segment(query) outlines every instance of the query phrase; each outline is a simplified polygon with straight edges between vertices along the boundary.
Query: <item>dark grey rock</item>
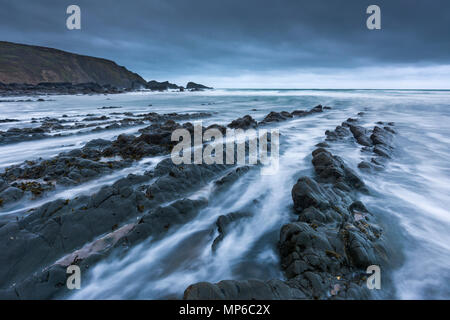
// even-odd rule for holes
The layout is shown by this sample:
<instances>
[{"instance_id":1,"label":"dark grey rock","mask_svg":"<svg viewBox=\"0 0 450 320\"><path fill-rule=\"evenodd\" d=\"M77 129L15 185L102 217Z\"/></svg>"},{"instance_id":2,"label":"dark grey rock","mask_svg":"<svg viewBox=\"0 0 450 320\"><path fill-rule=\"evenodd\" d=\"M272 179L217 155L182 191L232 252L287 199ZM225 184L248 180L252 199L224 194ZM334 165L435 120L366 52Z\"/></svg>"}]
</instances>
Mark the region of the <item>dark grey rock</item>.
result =
<instances>
[{"instance_id":1,"label":"dark grey rock","mask_svg":"<svg viewBox=\"0 0 450 320\"><path fill-rule=\"evenodd\" d=\"M215 251L217 247L220 243L225 237L229 231L233 224L242 219L252 217L252 213L242 212L234 212L226 215L222 215L217 219L216 223L219 235L215 238L212 244L212 250Z\"/></svg>"},{"instance_id":2,"label":"dark grey rock","mask_svg":"<svg viewBox=\"0 0 450 320\"><path fill-rule=\"evenodd\" d=\"M214 284L203 282L191 285L185 290L184 299L189 300L278 300L301 299L307 298L300 290L290 287L280 280L271 280L267 281L253 280L238 281L232 280L227 280Z\"/></svg>"},{"instance_id":3,"label":"dark grey rock","mask_svg":"<svg viewBox=\"0 0 450 320\"><path fill-rule=\"evenodd\" d=\"M300 212L309 207L321 208L326 209L329 205L328 199L325 195L326 192L317 182L310 178L306 177L301 177L294 186L292 190L292 198L294 203L294 207L296 211Z\"/></svg>"},{"instance_id":4,"label":"dark grey rock","mask_svg":"<svg viewBox=\"0 0 450 320\"><path fill-rule=\"evenodd\" d=\"M17 188L13 187L9 187L0 193L0 199L2 200L2 204L4 204L17 201L23 197L24 193L23 191Z\"/></svg>"},{"instance_id":5,"label":"dark grey rock","mask_svg":"<svg viewBox=\"0 0 450 320\"><path fill-rule=\"evenodd\" d=\"M244 117L234 120L229 124L228 125L229 128L236 129L244 129L255 128L257 127L257 123L251 116L247 115L244 116Z\"/></svg>"},{"instance_id":6,"label":"dark grey rock","mask_svg":"<svg viewBox=\"0 0 450 320\"><path fill-rule=\"evenodd\" d=\"M364 146L370 146L372 145L371 141L367 135L367 131L364 127L352 125L349 126L349 127L354 137L357 141L360 144Z\"/></svg>"},{"instance_id":7,"label":"dark grey rock","mask_svg":"<svg viewBox=\"0 0 450 320\"><path fill-rule=\"evenodd\" d=\"M392 134L386 130L377 126L375 126L372 134L370 137L374 145L382 144L383 145L390 145L391 143L392 138Z\"/></svg>"}]
</instances>

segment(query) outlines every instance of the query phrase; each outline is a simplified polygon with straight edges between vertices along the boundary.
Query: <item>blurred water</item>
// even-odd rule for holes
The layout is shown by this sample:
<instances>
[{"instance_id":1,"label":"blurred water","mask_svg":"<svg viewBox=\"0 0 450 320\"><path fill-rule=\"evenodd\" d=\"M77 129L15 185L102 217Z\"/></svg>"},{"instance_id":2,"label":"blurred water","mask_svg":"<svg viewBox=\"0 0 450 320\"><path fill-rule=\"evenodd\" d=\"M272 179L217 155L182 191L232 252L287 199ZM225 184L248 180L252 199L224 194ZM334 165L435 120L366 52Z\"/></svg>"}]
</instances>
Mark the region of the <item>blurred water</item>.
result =
<instances>
[{"instance_id":1,"label":"blurred water","mask_svg":"<svg viewBox=\"0 0 450 320\"><path fill-rule=\"evenodd\" d=\"M24 123L7 124L7 126L28 126L30 118L59 117L65 114L76 119L90 114L111 116L111 112L157 113L214 112L213 117L203 120L204 125L227 122L249 113L258 120L271 111L309 109L319 104L332 106L332 110L316 115L277 124L282 136L281 143L280 172L273 176L262 176L255 167L224 193L219 195L206 188L197 197L208 197L209 204L195 220L173 231L162 240L149 239L131 250L123 257L114 256L92 268L82 286L71 298L180 298L184 290L189 284L201 281L216 282L225 279L266 279L283 277L279 268L276 244L281 226L294 218L290 213L291 201L290 190L298 177L312 174L311 155L314 145L323 139L325 130L332 129L346 119L364 110L363 123L368 129L378 121L393 121L397 130L395 154L383 171L372 174L360 173L374 195L363 197L363 201L386 225L395 224L396 228L389 229L391 238L401 242L401 251L397 255L404 257L403 265L392 274L397 298L438 299L450 298L450 164L450 91L353 90L216 90L205 92L165 93L136 93L102 96L53 96L52 101L23 103L0 103L0 118L22 119ZM93 133L0 146L0 169L11 164L39 157L49 157L59 152L80 146L92 139L100 137L110 139L124 131L120 130ZM216 235L214 224L218 216L237 211L250 212L253 216L238 222L213 254L210 247ZM366 157L354 144L337 144L332 149L357 171L357 164ZM146 160L128 169L97 181L96 186L113 182L131 171L140 172L155 162ZM70 190L62 190L65 196L73 196L88 189L79 186ZM121 106L121 109L97 109L104 106ZM138 128L134 127L125 131L136 132ZM29 207L29 203L24 200L22 207ZM0 131L7 127L3 123Z\"/></svg>"}]
</instances>

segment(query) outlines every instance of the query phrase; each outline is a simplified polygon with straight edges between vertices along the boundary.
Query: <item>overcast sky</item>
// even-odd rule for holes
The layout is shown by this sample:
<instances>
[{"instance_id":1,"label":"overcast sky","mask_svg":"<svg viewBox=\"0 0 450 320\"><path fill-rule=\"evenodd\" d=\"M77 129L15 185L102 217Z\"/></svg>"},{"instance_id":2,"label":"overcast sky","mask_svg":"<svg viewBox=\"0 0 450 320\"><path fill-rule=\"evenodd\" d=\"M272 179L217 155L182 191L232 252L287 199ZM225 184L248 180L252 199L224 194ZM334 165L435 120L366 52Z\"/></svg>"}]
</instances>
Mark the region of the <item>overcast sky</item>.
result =
<instances>
[{"instance_id":1,"label":"overcast sky","mask_svg":"<svg viewBox=\"0 0 450 320\"><path fill-rule=\"evenodd\" d=\"M148 79L167 80L181 84L191 80L216 87L258 88L450 88L450 0L271 0L134 0L124 1L102 0L0 0L0 40L53 47L67 51L111 59ZM66 30L66 7L75 3L81 7L81 30ZM368 30L366 26L366 9L371 3L381 7L381 30Z\"/></svg>"}]
</instances>

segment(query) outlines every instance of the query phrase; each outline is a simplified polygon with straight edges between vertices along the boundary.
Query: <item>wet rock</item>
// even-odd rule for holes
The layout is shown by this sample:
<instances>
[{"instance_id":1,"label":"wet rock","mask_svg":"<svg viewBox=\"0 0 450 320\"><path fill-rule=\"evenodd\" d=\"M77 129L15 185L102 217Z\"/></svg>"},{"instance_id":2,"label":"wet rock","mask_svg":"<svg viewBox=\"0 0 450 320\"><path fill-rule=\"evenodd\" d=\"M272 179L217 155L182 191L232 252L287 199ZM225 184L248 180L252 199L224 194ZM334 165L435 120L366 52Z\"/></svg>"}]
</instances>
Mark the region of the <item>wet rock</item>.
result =
<instances>
[{"instance_id":1,"label":"wet rock","mask_svg":"<svg viewBox=\"0 0 450 320\"><path fill-rule=\"evenodd\" d=\"M342 182L354 188L359 189L364 189L365 186L362 180L349 168L345 165L341 158L333 155L328 151L322 148L318 148L312 152L313 158L312 162L314 166L315 170L319 177L320 181L334 183L338 182Z\"/></svg>"},{"instance_id":2,"label":"wet rock","mask_svg":"<svg viewBox=\"0 0 450 320\"><path fill-rule=\"evenodd\" d=\"M85 118L81 121L102 121L110 119L109 117L102 115L104 116L95 117L91 117Z\"/></svg>"},{"instance_id":3,"label":"wet rock","mask_svg":"<svg viewBox=\"0 0 450 320\"><path fill-rule=\"evenodd\" d=\"M326 137L326 141L336 141L346 137L350 134L349 128L341 126L337 126L334 131L327 130L325 133Z\"/></svg>"},{"instance_id":4,"label":"wet rock","mask_svg":"<svg viewBox=\"0 0 450 320\"><path fill-rule=\"evenodd\" d=\"M5 144L19 142L24 141L41 139L47 137L46 131L42 128L9 128L6 132L0 131L0 144Z\"/></svg>"},{"instance_id":5,"label":"wet rock","mask_svg":"<svg viewBox=\"0 0 450 320\"><path fill-rule=\"evenodd\" d=\"M186 192L192 191L193 188L203 185L216 178L228 168L228 166L215 164L209 165L204 164L198 165L175 165L170 159L166 159L159 162L154 171L155 175L159 177L155 183L149 186L146 190L146 197L153 201L170 201Z\"/></svg>"},{"instance_id":6,"label":"wet rock","mask_svg":"<svg viewBox=\"0 0 450 320\"><path fill-rule=\"evenodd\" d=\"M389 127L385 126L387 127L382 128L392 134L396 134L396 131L390 127Z\"/></svg>"},{"instance_id":7,"label":"wet rock","mask_svg":"<svg viewBox=\"0 0 450 320\"><path fill-rule=\"evenodd\" d=\"M278 300L301 299L305 298L305 295L299 290L288 286L280 280L271 280L267 281L253 280L238 281L232 280L227 280L214 284L203 282L191 285L184 291L184 299L189 300Z\"/></svg>"},{"instance_id":8,"label":"wet rock","mask_svg":"<svg viewBox=\"0 0 450 320\"><path fill-rule=\"evenodd\" d=\"M350 126L354 125L352 126L356 126L356 124L358 121L358 119L354 118L348 118L343 124L344 126L344 124L350 127Z\"/></svg>"},{"instance_id":9,"label":"wet rock","mask_svg":"<svg viewBox=\"0 0 450 320\"><path fill-rule=\"evenodd\" d=\"M355 199L355 190L365 190L363 182L345 164L342 160L323 148L319 148L313 151L313 163L317 176L316 180L306 177L301 177L292 190L292 197L294 204L294 208L298 214L298 222L292 222L282 227L280 234L280 246L281 264L287 278L286 284L292 288L298 289L309 298L321 299L328 298L336 299L345 298L361 299L370 297L370 293L361 285L365 268L372 264L384 265L388 263L385 246L382 241L382 229L378 226L369 222L372 215L360 200ZM353 134L366 134L363 130L355 128ZM360 167L372 167L372 164L363 163Z\"/></svg>"},{"instance_id":10,"label":"wet rock","mask_svg":"<svg viewBox=\"0 0 450 320\"><path fill-rule=\"evenodd\" d=\"M373 264L378 264L379 260L376 255L374 246L362 235L356 231L350 230L348 233L348 251L351 258L355 266L359 268L364 269Z\"/></svg>"},{"instance_id":11,"label":"wet rock","mask_svg":"<svg viewBox=\"0 0 450 320\"><path fill-rule=\"evenodd\" d=\"M302 110L296 110L291 113L285 111L277 112L273 111L266 115L262 121L258 123L254 120L248 115L241 118L235 120L231 123L229 125L230 128L253 128L257 125L263 125L275 122L285 121L294 117L301 117L318 113L323 112L324 108L320 105L319 105L308 111Z\"/></svg>"},{"instance_id":12,"label":"wet rock","mask_svg":"<svg viewBox=\"0 0 450 320\"><path fill-rule=\"evenodd\" d=\"M316 147L323 148L328 148L331 146L327 143L325 142L321 142L317 144L316 143Z\"/></svg>"},{"instance_id":13,"label":"wet rock","mask_svg":"<svg viewBox=\"0 0 450 320\"><path fill-rule=\"evenodd\" d=\"M350 287L355 290L352 294L360 300L365 294L365 287L351 285L360 283L360 278L354 278L354 272L363 271L369 264L382 262L375 254L375 247L379 245L374 237L370 239L363 231L359 229L360 225L352 225L353 216L348 214L344 215L340 213L346 209L329 208L327 213L314 207L314 210L324 212L325 219L316 219L312 222L301 221L288 224L283 227L280 234L280 251L282 267L288 279L287 284L302 291L309 298L322 299L330 297L330 290L339 284L339 295L345 297ZM313 209L309 208L298 217L302 220L309 220L306 211ZM338 295L335 289L334 295ZM333 212L334 216L328 213Z\"/></svg>"},{"instance_id":14,"label":"wet rock","mask_svg":"<svg viewBox=\"0 0 450 320\"><path fill-rule=\"evenodd\" d=\"M282 116L286 118L292 118L293 116L292 114L286 111L282 111L280 112L281 116Z\"/></svg>"},{"instance_id":15,"label":"wet rock","mask_svg":"<svg viewBox=\"0 0 450 320\"><path fill-rule=\"evenodd\" d=\"M382 157L377 157L375 158L371 158L371 164L375 164L378 168L382 168L386 162L386 158Z\"/></svg>"},{"instance_id":16,"label":"wet rock","mask_svg":"<svg viewBox=\"0 0 450 320\"><path fill-rule=\"evenodd\" d=\"M225 237L231 228L232 228L233 224L242 219L252 217L252 213L242 212L234 212L226 215L222 215L217 219L216 223L219 235L215 238L213 242L212 247L213 252L215 251L220 243Z\"/></svg>"},{"instance_id":17,"label":"wet rock","mask_svg":"<svg viewBox=\"0 0 450 320\"><path fill-rule=\"evenodd\" d=\"M292 197L294 204L294 208L298 213L309 207L322 208L326 208L330 205L325 195L326 191L315 181L313 179L306 177L301 177L294 186L292 190Z\"/></svg>"},{"instance_id":18,"label":"wet rock","mask_svg":"<svg viewBox=\"0 0 450 320\"><path fill-rule=\"evenodd\" d=\"M314 113L323 112L323 108L322 105L319 105L310 110L311 113Z\"/></svg>"},{"instance_id":19,"label":"wet rock","mask_svg":"<svg viewBox=\"0 0 450 320\"><path fill-rule=\"evenodd\" d=\"M141 214L145 208L151 208L151 201L145 197L144 193L129 187L133 184L150 180L150 176L131 176L118 181L111 186L107 186L91 196L81 196L71 200L65 200L61 199L49 202L31 212L18 221L11 222L0 227L0 237L11 242L2 242L1 246L2 254L0 258L2 265L6 265L6 261L16 261L20 267L10 264L4 268L0 269L0 284L5 285L26 278L29 274L54 262L57 258L94 239L104 233L112 230L115 226ZM27 251L30 247L34 248L32 252Z\"/></svg>"},{"instance_id":20,"label":"wet rock","mask_svg":"<svg viewBox=\"0 0 450 320\"><path fill-rule=\"evenodd\" d=\"M370 137L370 140L373 145L371 148L367 147L362 148L362 151L366 153L368 152L372 152L377 156L371 159L370 163L366 161L362 161L357 167L362 170L369 171L373 169L379 170L383 169L384 164L386 163L386 159L390 159L392 157L393 149L392 143L393 141L393 134L395 134L395 130L390 127L386 127L382 128L375 126ZM382 122L378 122L378 124L385 124Z\"/></svg>"},{"instance_id":21,"label":"wet rock","mask_svg":"<svg viewBox=\"0 0 450 320\"><path fill-rule=\"evenodd\" d=\"M7 123L14 122L18 122L21 120L15 119L10 119L6 118L4 119L0 119L0 123Z\"/></svg>"},{"instance_id":22,"label":"wet rock","mask_svg":"<svg viewBox=\"0 0 450 320\"><path fill-rule=\"evenodd\" d=\"M158 207L143 216L128 234L118 242L117 246L120 245L130 245L146 239L150 236L158 237L169 230L174 226L181 225L193 219L198 214L199 210L207 205L207 201L203 199L197 200L184 199L175 202L168 206Z\"/></svg>"},{"instance_id":23,"label":"wet rock","mask_svg":"<svg viewBox=\"0 0 450 320\"><path fill-rule=\"evenodd\" d=\"M0 192L4 191L8 186L7 182L5 181L1 178L0 179Z\"/></svg>"},{"instance_id":24,"label":"wet rock","mask_svg":"<svg viewBox=\"0 0 450 320\"><path fill-rule=\"evenodd\" d=\"M309 113L305 110L295 110L291 113L293 117L294 116L299 117L304 116L305 116Z\"/></svg>"},{"instance_id":25,"label":"wet rock","mask_svg":"<svg viewBox=\"0 0 450 320\"><path fill-rule=\"evenodd\" d=\"M358 201L354 201L350 206L349 209L352 213L357 212L362 212L367 213L369 212L365 206L361 201L357 200Z\"/></svg>"},{"instance_id":26,"label":"wet rock","mask_svg":"<svg viewBox=\"0 0 450 320\"><path fill-rule=\"evenodd\" d=\"M352 125L349 126L349 127L354 137L357 141L360 144L364 146L370 146L372 145L371 141L367 135L367 131L364 127Z\"/></svg>"},{"instance_id":27,"label":"wet rock","mask_svg":"<svg viewBox=\"0 0 450 320\"><path fill-rule=\"evenodd\" d=\"M206 200L195 200L183 199L163 207L158 207L144 214L137 222L125 224L121 227L113 226L106 235L87 243L79 249L69 253L38 272L33 273L22 281L17 282L13 285L0 290L0 298L7 297L14 299L49 299L67 296L70 292L65 285L67 276L66 269L69 265L78 265L83 272L88 272L89 268L112 253L119 251L123 252L127 250L133 245L150 237L159 238L173 228L192 220L206 204ZM105 203L118 196L117 191L110 187L105 187L96 197L92 204L99 208L104 207ZM127 198L132 197L132 191ZM51 212L56 209L46 209ZM62 219L57 219L62 223Z\"/></svg>"},{"instance_id":28,"label":"wet rock","mask_svg":"<svg viewBox=\"0 0 450 320\"><path fill-rule=\"evenodd\" d=\"M215 124L213 124L209 126L205 129L207 130L211 129L215 129L219 130L224 136L226 133L226 129L227 131L226 127L225 127L221 125Z\"/></svg>"},{"instance_id":29,"label":"wet rock","mask_svg":"<svg viewBox=\"0 0 450 320\"><path fill-rule=\"evenodd\" d=\"M381 144L377 144L373 149L373 151L376 155L387 158L391 158L391 152L389 148L390 147L385 146Z\"/></svg>"},{"instance_id":30,"label":"wet rock","mask_svg":"<svg viewBox=\"0 0 450 320\"><path fill-rule=\"evenodd\" d=\"M382 144L383 145L390 145L391 143L392 137L391 133L384 129L377 126L375 126L372 134L370 137L374 145Z\"/></svg>"},{"instance_id":31,"label":"wet rock","mask_svg":"<svg viewBox=\"0 0 450 320\"><path fill-rule=\"evenodd\" d=\"M85 144L84 148L87 149L93 149L102 150L105 148L110 146L111 145L111 141L106 140L102 139L94 139Z\"/></svg>"},{"instance_id":32,"label":"wet rock","mask_svg":"<svg viewBox=\"0 0 450 320\"><path fill-rule=\"evenodd\" d=\"M14 202L22 198L23 196L23 192L21 189L14 187L9 187L0 193L0 198L2 201L2 205L12 202Z\"/></svg>"},{"instance_id":33,"label":"wet rock","mask_svg":"<svg viewBox=\"0 0 450 320\"><path fill-rule=\"evenodd\" d=\"M133 118L125 118L117 120L107 120L110 118L105 116L96 117L92 114L88 114L83 123L77 122L72 125L65 125L61 124L70 121L68 120L53 118L43 118L37 119L33 118L33 124L42 121L40 127L24 128L11 128L6 132L0 131L0 144L4 144L48 138L52 136L65 135L73 135L78 133L61 133L50 135L49 133L56 131L60 131L77 130L87 128L92 128L91 132L119 129L126 127L141 125L146 121L161 123L170 120L174 120L197 119L211 116L211 113L199 112L201 113L181 114L174 113L164 114L150 113L146 114L134 115L126 112L124 113L116 113L116 115L126 115L135 117ZM92 123L84 123L89 121Z\"/></svg>"},{"instance_id":34,"label":"wet rock","mask_svg":"<svg viewBox=\"0 0 450 320\"><path fill-rule=\"evenodd\" d=\"M244 117L234 120L229 124L228 125L229 128L236 129L244 129L255 128L257 127L257 123L251 116L247 115L244 116Z\"/></svg>"},{"instance_id":35,"label":"wet rock","mask_svg":"<svg viewBox=\"0 0 450 320\"><path fill-rule=\"evenodd\" d=\"M233 169L224 176L214 182L214 183L216 187L216 192L222 191L227 187L228 187L238 179L250 170L250 166L242 166L237 168Z\"/></svg>"},{"instance_id":36,"label":"wet rock","mask_svg":"<svg viewBox=\"0 0 450 320\"><path fill-rule=\"evenodd\" d=\"M335 221L342 221L341 214L331 209L324 210L320 210L315 207L311 206L312 207L308 207L302 211L299 215L299 221L307 222L311 224L316 224L314 225Z\"/></svg>"},{"instance_id":37,"label":"wet rock","mask_svg":"<svg viewBox=\"0 0 450 320\"><path fill-rule=\"evenodd\" d=\"M309 296L317 298L325 298L326 292L323 288L325 283L333 281L333 274L340 274L344 273L346 261L345 250L345 244L339 236L338 230L328 230L325 228L316 226L312 227L308 224L303 222L297 222L283 226L280 236L280 253L282 257L282 267L285 268L286 276L290 279L290 284L294 284Z\"/></svg>"},{"instance_id":38,"label":"wet rock","mask_svg":"<svg viewBox=\"0 0 450 320\"><path fill-rule=\"evenodd\" d=\"M120 106L105 106L97 108L102 110L106 109L114 109L123 108Z\"/></svg>"},{"instance_id":39,"label":"wet rock","mask_svg":"<svg viewBox=\"0 0 450 320\"><path fill-rule=\"evenodd\" d=\"M370 163L366 161L363 161L358 164L358 168L362 170L370 170L374 168L374 166Z\"/></svg>"},{"instance_id":40,"label":"wet rock","mask_svg":"<svg viewBox=\"0 0 450 320\"><path fill-rule=\"evenodd\" d=\"M278 122L284 121L289 118L287 117L281 113L276 112L272 111L263 119L262 123L265 123Z\"/></svg>"},{"instance_id":41,"label":"wet rock","mask_svg":"<svg viewBox=\"0 0 450 320\"><path fill-rule=\"evenodd\" d=\"M29 192L35 197L42 195L45 192L54 189L54 185L50 182L45 183L41 183L36 181L22 181L20 182L13 182L11 185L18 188L24 192Z\"/></svg>"}]
</instances>

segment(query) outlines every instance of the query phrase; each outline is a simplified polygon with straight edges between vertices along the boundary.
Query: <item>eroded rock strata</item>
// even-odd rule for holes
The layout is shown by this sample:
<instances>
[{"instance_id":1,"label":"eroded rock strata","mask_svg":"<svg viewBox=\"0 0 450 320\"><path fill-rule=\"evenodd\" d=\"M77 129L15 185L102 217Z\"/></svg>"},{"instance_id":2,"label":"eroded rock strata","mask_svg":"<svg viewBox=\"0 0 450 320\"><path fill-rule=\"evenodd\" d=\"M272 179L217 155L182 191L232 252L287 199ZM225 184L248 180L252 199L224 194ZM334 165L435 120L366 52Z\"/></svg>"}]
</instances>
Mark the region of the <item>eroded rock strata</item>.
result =
<instances>
[{"instance_id":1,"label":"eroded rock strata","mask_svg":"<svg viewBox=\"0 0 450 320\"><path fill-rule=\"evenodd\" d=\"M145 125L151 123L162 123L170 120L175 121L199 119L210 117L213 114L204 112L185 114L170 113L168 114L159 114L154 112L139 114L134 114L129 112L119 113L110 113L111 116L126 116L120 119L112 119L106 115L98 116L92 114L84 115L86 118L79 120L72 120L66 114L59 118L51 118L47 117L39 119L32 118L31 124L39 123L39 126L19 128L17 127L11 127L5 131L0 131L0 145L28 141L37 140L46 138L65 137L77 134L122 129L132 127ZM13 121L4 121L8 123ZM20 122L18 120L12 122Z\"/></svg>"},{"instance_id":2,"label":"eroded rock strata","mask_svg":"<svg viewBox=\"0 0 450 320\"><path fill-rule=\"evenodd\" d=\"M371 265L389 266L389 251L383 231L377 220L358 199L359 192L368 193L364 183L353 170L348 167L343 160L326 149L330 144L322 141L312 153L312 161L315 173L314 177L300 177L292 189L293 211L298 216L298 220L284 225L280 230L279 250L282 267L286 280L254 281L222 281L216 284L204 282L191 285L185 290L184 299L366 299L371 297L371 293L366 286L366 268ZM371 132L356 124L358 120L350 118L334 130L326 132L326 141L334 141L351 136L368 151L376 155L373 159L390 157L393 150L392 140L395 133L392 122L383 128L376 126ZM281 119L281 115L271 114L269 119ZM223 228L223 222L218 221L219 227ZM382 155L379 148L387 153ZM231 219L223 218L227 222Z\"/></svg>"},{"instance_id":3,"label":"eroded rock strata","mask_svg":"<svg viewBox=\"0 0 450 320\"><path fill-rule=\"evenodd\" d=\"M164 236L167 232L192 220L208 203L207 198L189 197L207 184L213 182L212 194L226 191L237 179L249 171L249 166L238 167L231 165L175 165L168 157L141 174L131 174L99 189L90 195L80 195L71 199L57 199L49 201L11 219L3 219L0 223L1 264L5 267L0 270L0 297L15 299L39 299L60 297L68 293L65 287L67 265L78 264L83 272L118 250L124 253L136 244L150 237L157 239ZM90 141L82 148L62 153L51 159L30 161L8 168L0 177L0 208L4 208L28 195L38 199L47 192L57 190L61 186L78 185L118 171L128 167L134 162L147 157L168 155L175 142L170 141L171 131L183 127L192 133L193 125L188 122L181 125L172 119L186 119L190 116L172 114L166 115L146 114L146 118L158 121L139 131L140 135L121 135L113 141L98 139ZM304 292L279 280L266 282L247 281L237 285L242 289L219 297L228 298L247 292L240 298L253 296L264 297L270 292L277 298L307 298ZM215 242L217 246L236 221L249 217L246 212L229 213L218 219L219 235ZM187 299L195 293L203 297L205 291L195 289L186 294ZM209 127L225 128L216 124Z\"/></svg>"}]
</instances>

